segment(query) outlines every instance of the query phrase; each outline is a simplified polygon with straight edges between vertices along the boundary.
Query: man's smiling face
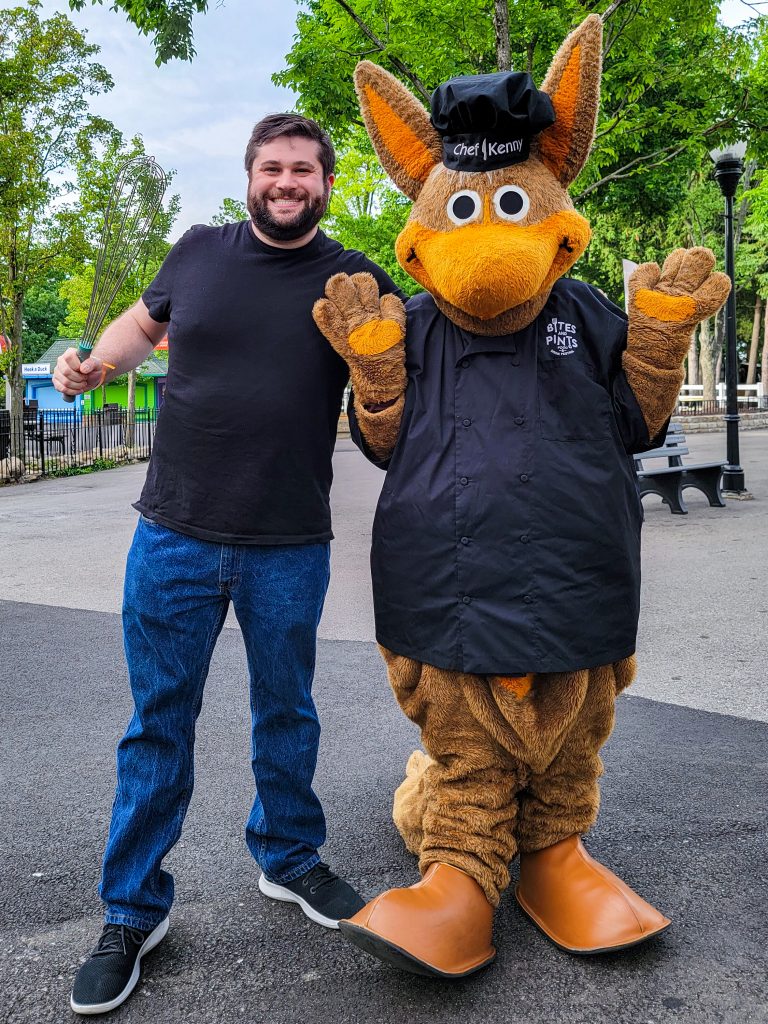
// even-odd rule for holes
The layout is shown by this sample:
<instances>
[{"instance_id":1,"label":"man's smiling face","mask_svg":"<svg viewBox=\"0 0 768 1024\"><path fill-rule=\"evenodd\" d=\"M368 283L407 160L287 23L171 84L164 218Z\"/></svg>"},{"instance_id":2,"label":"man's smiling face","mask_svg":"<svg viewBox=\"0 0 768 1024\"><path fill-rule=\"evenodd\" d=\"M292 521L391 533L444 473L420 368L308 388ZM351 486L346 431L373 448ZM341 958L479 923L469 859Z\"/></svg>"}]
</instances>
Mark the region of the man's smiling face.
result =
<instances>
[{"instance_id":1,"label":"man's smiling face","mask_svg":"<svg viewBox=\"0 0 768 1024\"><path fill-rule=\"evenodd\" d=\"M257 234L272 243L288 242L301 244L310 240L327 208L333 176L326 178L320 161L318 144L314 140L298 136L281 136L260 147L253 161L249 175L247 207Z\"/></svg>"}]
</instances>

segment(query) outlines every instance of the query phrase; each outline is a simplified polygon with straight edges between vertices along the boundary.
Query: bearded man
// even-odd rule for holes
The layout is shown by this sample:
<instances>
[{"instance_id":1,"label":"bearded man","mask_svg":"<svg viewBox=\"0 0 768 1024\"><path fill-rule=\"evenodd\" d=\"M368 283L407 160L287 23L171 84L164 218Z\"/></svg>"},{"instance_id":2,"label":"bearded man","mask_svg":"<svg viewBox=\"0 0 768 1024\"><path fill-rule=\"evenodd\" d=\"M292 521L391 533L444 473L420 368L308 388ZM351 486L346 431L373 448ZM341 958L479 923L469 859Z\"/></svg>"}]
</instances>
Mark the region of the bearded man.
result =
<instances>
[{"instance_id":1,"label":"bearded man","mask_svg":"<svg viewBox=\"0 0 768 1024\"><path fill-rule=\"evenodd\" d=\"M135 712L117 751L117 788L99 892L107 910L101 938L75 979L70 1006L80 1014L104 1013L122 1004L138 983L141 957L165 937L173 895L173 878L160 864L178 840L192 791L194 734L210 660L231 600L241 627L249 661L252 720L252 763L257 792L245 831L247 845L261 869L258 888L268 897L297 903L310 919L331 929L363 907L363 899L319 858L326 833L324 814L312 787L320 729L311 694L318 624L329 579L331 459L348 367L323 339L311 316L312 306L333 274L371 271L384 293L398 292L393 280L358 252L346 250L318 229L334 179L335 154L329 138L316 122L289 113L267 116L255 126L245 152L249 220L217 227L195 225L175 244L144 296L105 331L91 357L80 363L74 348L59 358L54 384L63 393L77 395L140 365L167 333L170 342L168 379L144 489L135 507L140 514L126 569L123 611L125 646Z\"/></svg>"}]
</instances>

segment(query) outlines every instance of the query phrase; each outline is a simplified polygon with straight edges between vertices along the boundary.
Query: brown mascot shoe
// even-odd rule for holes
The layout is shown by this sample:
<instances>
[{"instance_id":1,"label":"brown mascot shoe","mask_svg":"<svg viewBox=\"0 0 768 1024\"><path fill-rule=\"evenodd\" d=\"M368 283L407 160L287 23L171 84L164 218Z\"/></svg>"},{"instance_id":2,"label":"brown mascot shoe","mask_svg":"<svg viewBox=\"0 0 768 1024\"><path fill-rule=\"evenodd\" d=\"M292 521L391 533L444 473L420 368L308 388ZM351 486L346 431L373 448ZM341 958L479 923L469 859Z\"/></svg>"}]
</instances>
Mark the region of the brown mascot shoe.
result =
<instances>
[{"instance_id":1,"label":"brown mascot shoe","mask_svg":"<svg viewBox=\"0 0 768 1024\"><path fill-rule=\"evenodd\" d=\"M583 955L609 952L633 946L663 932L672 922L640 897L612 872L588 854L577 834L541 851L520 854L520 881L516 891L518 903L535 924L558 946L565 951Z\"/></svg>"},{"instance_id":2,"label":"brown mascot shoe","mask_svg":"<svg viewBox=\"0 0 768 1024\"><path fill-rule=\"evenodd\" d=\"M365 951L386 963L412 973L443 978L461 978L478 970L494 960L496 950L491 943L493 910L477 882L463 871L444 863L432 863L420 882L408 888L392 889L381 894L350 919L340 921L339 927L343 935Z\"/></svg>"}]
</instances>

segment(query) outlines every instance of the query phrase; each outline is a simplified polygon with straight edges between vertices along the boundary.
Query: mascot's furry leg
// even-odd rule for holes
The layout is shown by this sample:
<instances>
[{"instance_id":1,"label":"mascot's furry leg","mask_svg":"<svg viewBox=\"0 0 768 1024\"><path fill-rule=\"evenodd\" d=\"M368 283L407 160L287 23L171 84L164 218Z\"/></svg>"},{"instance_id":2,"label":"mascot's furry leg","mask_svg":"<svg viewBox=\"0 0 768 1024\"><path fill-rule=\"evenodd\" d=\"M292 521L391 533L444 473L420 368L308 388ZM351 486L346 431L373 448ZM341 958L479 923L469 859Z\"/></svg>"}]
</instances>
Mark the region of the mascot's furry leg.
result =
<instances>
[{"instance_id":1,"label":"mascot's furry leg","mask_svg":"<svg viewBox=\"0 0 768 1024\"><path fill-rule=\"evenodd\" d=\"M641 942L667 927L669 922L584 850L579 837L595 823L599 802L597 780L603 769L598 752L613 728L615 694L632 680L634 659L593 670L515 678L478 676L441 670L383 650L393 688L405 713L420 726L428 757L416 751L409 761L408 774L395 796L394 819L409 849L418 855L422 881L409 889L394 889L379 896L342 928L350 938L382 959L415 972L454 978L473 972L491 961L495 952L491 944L492 911L509 882L509 862L521 852L521 879L516 896L534 922L562 948L581 953L604 951Z\"/></svg>"},{"instance_id":2,"label":"mascot's furry leg","mask_svg":"<svg viewBox=\"0 0 768 1024\"><path fill-rule=\"evenodd\" d=\"M567 733L556 756L544 772L531 774L524 792L520 794L516 835L520 858L520 879L516 894L519 904L539 928L563 950L584 954L613 951L642 942L665 930L671 922L636 894L623 881L588 855L579 838L595 824L599 805L598 777L603 773L598 751L613 729L615 695L629 685L635 675L635 657L588 671L588 688L579 713ZM559 676L542 676L535 680L545 686Z\"/></svg>"}]
</instances>

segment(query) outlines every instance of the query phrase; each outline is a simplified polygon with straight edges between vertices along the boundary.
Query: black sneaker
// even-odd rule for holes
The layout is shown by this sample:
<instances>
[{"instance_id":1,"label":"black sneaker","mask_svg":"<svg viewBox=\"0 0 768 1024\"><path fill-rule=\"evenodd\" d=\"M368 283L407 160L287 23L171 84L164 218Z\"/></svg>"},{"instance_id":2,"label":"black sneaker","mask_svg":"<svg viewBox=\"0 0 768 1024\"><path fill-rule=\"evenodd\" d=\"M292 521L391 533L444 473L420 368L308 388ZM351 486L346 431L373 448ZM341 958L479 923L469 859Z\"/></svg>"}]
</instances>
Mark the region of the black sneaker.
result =
<instances>
[{"instance_id":1,"label":"black sneaker","mask_svg":"<svg viewBox=\"0 0 768 1024\"><path fill-rule=\"evenodd\" d=\"M262 873L258 883L260 891L273 899L297 903L308 918L328 928L338 929L339 920L351 917L364 907L365 903L350 885L338 876L324 863L320 862L306 873L293 881L280 884L269 881Z\"/></svg>"},{"instance_id":2,"label":"black sneaker","mask_svg":"<svg viewBox=\"0 0 768 1024\"><path fill-rule=\"evenodd\" d=\"M74 983L70 1001L71 1008L76 1013L86 1015L105 1013L121 1005L133 991L139 979L141 958L161 941L168 931L169 921L168 917L152 930L144 931L123 925L106 924L96 947L77 973Z\"/></svg>"}]
</instances>

